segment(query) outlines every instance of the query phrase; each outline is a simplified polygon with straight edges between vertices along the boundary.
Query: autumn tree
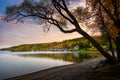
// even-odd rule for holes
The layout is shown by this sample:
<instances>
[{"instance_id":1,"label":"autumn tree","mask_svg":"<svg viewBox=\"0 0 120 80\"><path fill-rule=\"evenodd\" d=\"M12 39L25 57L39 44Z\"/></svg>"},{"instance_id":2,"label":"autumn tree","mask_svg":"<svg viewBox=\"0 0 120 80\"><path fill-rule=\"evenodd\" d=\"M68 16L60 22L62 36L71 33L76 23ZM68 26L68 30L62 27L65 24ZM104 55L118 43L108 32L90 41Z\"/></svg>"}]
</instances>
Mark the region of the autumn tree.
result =
<instances>
[{"instance_id":1,"label":"autumn tree","mask_svg":"<svg viewBox=\"0 0 120 80\"><path fill-rule=\"evenodd\" d=\"M112 44L113 42L116 46L117 55L117 59L116 59L119 63L120 61L120 0L87 0L87 4L89 7L90 9L91 7L91 14L94 15L94 21L96 25L94 26L96 26L100 29L103 34L106 34L106 36L109 42L110 47L112 54L112 55L114 58L115 60L115 53L114 55L113 44Z\"/></svg>"},{"instance_id":2,"label":"autumn tree","mask_svg":"<svg viewBox=\"0 0 120 80\"><path fill-rule=\"evenodd\" d=\"M81 25L80 25L78 20L76 18L72 13L73 13L69 7L69 1L71 0L41 0L37 1L33 0L24 0L20 5L16 5L10 6L6 8L6 18L3 18L7 21L10 21L17 20L17 22L23 22L27 19L32 19L36 21L40 24L45 24L44 28L45 30L49 30L51 24L52 25L53 25L57 27L61 32L66 33L70 33L77 32L83 36L91 42L100 52L104 57L106 57L107 60L112 63L114 62L114 58L106 51L99 45L101 44L98 44L96 40L91 37L88 33L83 30ZM70 28L68 24L68 23L74 26L73 28Z\"/></svg>"},{"instance_id":3,"label":"autumn tree","mask_svg":"<svg viewBox=\"0 0 120 80\"><path fill-rule=\"evenodd\" d=\"M114 29L113 31L113 28L109 28L108 26L110 26L107 24L110 24L109 19L105 16L107 15L103 15L103 12L100 8L100 7L96 10L89 10L92 8L90 7L91 5L86 6L88 7L78 7L78 8L73 11L75 12L73 12L79 22L82 23L93 32L95 33L100 32L102 37L105 38L103 39L109 42L109 49L112 53L113 58L115 59L115 56L112 42L113 40L112 36L113 38L115 35L114 31L115 32L118 32ZM99 40L98 38L97 42Z\"/></svg>"}]
</instances>

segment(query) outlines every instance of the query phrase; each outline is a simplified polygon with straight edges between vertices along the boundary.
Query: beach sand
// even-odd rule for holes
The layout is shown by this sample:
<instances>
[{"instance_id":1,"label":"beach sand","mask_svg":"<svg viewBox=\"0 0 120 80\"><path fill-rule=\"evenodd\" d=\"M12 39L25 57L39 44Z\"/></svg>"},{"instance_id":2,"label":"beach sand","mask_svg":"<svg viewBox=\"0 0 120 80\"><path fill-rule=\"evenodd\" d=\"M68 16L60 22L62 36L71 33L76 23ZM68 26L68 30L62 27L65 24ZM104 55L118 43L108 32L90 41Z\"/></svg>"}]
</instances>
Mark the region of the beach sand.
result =
<instances>
[{"instance_id":1,"label":"beach sand","mask_svg":"<svg viewBox=\"0 0 120 80\"><path fill-rule=\"evenodd\" d=\"M88 76L95 70L91 67L96 64L102 60L106 59L102 57L101 58L97 58L85 60L83 62L79 63L72 64L70 65L60 66L52 68L46 70L40 71L37 72L24 75L11 78L5 80L87 80L87 76Z\"/></svg>"}]
</instances>

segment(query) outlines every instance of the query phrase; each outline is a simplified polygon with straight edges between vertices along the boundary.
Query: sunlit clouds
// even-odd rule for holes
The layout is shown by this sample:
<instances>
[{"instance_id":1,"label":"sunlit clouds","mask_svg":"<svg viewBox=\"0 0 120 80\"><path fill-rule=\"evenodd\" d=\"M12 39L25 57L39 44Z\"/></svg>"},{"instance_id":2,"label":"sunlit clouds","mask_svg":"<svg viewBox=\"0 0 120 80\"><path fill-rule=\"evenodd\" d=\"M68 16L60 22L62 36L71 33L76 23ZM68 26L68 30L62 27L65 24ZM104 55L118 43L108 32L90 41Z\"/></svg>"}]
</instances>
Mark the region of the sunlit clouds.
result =
<instances>
[{"instance_id":1,"label":"sunlit clouds","mask_svg":"<svg viewBox=\"0 0 120 80\"><path fill-rule=\"evenodd\" d=\"M70 7L69 5L70 9L76 9L76 8L81 6L85 7L86 5L85 0L73 0L72 2L71 0Z\"/></svg>"}]
</instances>

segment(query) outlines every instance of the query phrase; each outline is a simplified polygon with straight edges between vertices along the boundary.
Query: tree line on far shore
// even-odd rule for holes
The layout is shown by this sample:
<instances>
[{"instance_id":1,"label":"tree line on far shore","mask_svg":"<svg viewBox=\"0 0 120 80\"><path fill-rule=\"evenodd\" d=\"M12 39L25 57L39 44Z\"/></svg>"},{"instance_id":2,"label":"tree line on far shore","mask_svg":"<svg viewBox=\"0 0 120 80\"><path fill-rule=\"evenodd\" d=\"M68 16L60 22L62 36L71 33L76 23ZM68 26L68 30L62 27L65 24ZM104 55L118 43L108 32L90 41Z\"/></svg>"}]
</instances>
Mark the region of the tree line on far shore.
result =
<instances>
[{"instance_id":1,"label":"tree line on far shore","mask_svg":"<svg viewBox=\"0 0 120 80\"><path fill-rule=\"evenodd\" d=\"M96 50L95 46L94 48L93 46L88 40L83 37L79 38L78 38L67 40L65 40L61 42L57 42L45 43L29 44L25 44L17 46L10 47L8 48L4 48L0 50L18 51L42 51L49 50L60 49L75 50L79 49L86 50ZM109 46L107 41L100 36L97 36L93 38L96 39L101 45L104 49L109 50Z\"/></svg>"}]
</instances>

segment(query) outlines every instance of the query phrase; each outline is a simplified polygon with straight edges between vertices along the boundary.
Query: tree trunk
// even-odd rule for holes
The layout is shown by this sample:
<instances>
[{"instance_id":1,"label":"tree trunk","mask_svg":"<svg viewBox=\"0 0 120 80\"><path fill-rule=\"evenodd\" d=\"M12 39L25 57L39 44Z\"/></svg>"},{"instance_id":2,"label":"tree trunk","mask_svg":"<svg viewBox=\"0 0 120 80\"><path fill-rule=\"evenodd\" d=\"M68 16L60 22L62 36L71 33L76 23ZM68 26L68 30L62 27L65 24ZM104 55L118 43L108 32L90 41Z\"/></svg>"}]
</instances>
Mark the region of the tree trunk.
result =
<instances>
[{"instance_id":1,"label":"tree trunk","mask_svg":"<svg viewBox=\"0 0 120 80\"><path fill-rule=\"evenodd\" d=\"M116 43L117 55L117 59L119 63L120 61L120 35L118 35L118 37L116 39Z\"/></svg>"},{"instance_id":2,"label":"tree trunk","mask_svg":"<svg viewBox=\"0 0 120 80\"><path fill-rule=\"evenodd\" d=\"M116 26L118 30L118 34L115 41L117 53L117 58L119 63L120 61L120 20L118 19L117 18L115 22L115 26Z\"/></svg>"},{"instance_id":3,"label":"tree trunk","mask_svg":"<svg viewBox=\"0 0 120 80\"><path fill-rule=\"evenodd\" d=\"M112 41L109 33L107 33L108 36L109 46L113 57L116 61L116 59L113 47Z\"/></svg>"},{"instance_id":4,"label":"tree trunk","mask_svg":"<svg viewBox=\"0 0 120 80\"><path fill-rule=\"evenodd\" d=\"M82 35L92 43L98 50L99 52L100 50L100 53L109 61L107 62L114 63L115 62L114 58L107 52L98 44L95 40L84 31L81 29L76 29L78 30L78 34L79 33Z\"/></svg>"}]
</instances>

